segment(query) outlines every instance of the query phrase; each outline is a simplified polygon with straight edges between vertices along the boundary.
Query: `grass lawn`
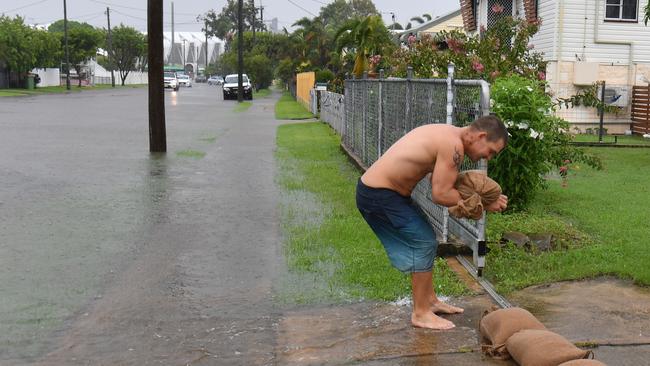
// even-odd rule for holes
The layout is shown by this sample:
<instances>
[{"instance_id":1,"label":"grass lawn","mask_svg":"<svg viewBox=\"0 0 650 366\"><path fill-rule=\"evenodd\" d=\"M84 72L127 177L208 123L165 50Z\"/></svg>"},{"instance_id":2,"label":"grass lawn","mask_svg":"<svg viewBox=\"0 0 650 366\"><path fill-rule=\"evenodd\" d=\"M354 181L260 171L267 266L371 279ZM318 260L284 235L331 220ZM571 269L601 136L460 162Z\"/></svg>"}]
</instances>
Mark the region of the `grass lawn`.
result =
<instances>
[{"instance_id":1,"label":"grass lawn","mask_svg":"<svg viewBox=\"0 0 650 366\"><path fill-rule=\"evenodd\" d=\"M650 233L650 155L646 149L624 148L590 148L589 151L602 159L605 168L600 171L578 165L571 166L567 188L563 187L559 178L549 177L547 190L541 191L527 211L514 214L492 214L488 216L487 234L490 248L484 273L500 293L506 294L531 285L609 275L630 279L641 285L650 286L650 251L646 248ZM317 123L280 126L278 133L277 158L280 168L279 182L286 196L283 212L283 227L286 239L287 260L292 270L301 273L309 273L325 282L333 294L340 293L353 298L392 299L409 294L409 279L391 267L380 244L357 212L354 201L354 188L359 174L339 149L340 138L326 125ZM558 246L553 252L531 253L510 245L503 247L497 244L504 231L520 231L526 233L552 233ZM437 261L437 290L442 294L455 295L466 291L443 262Z\"/></svg>"},{"instance_id":2,"label":"grass lawn","mask_svg":"<svg viewBox=\"0 0 650 366\"><path fill-rule=\"evenodd\" d=\"M38 87L32 90L24 89L0 89L0 97L5 96L26 96L30 95L53 94L72 92L76 92L92 90L98 90L111 89L111 84L99 84L94 86L87 86L79 87L75 85L71 85L71 89L68 91L65 86L60 86ZM115 88L139 88L146 87L146 84L123 85L116 85Z\"/></svg>"},{"instance_id":3,"label":"grass lawn","mask_svg":"<svg viewBox=\"0 0 650 366\"><path fill-rule=\"evenodd\" d=\"M244 101L240 103L235 104L234 111L237 112L242 112L246 111L252 106L252 102L248 101Z\"/></svg>"},{"instance_id":4,"label":"grass lawn","mask_svg":"<svg viewBox=\"0 0 650 366\"><path fill-rule=\"evenodd\" d=\"M268 88L264 88L266 89L262 89L253 92L253 97L256 98L263 98L267 97L271 95L271 90Z\"/></svg>"},{"instance_id":5,"label":"grass lawn","mask_svg":"<svg viewBox=\"0 0 650 366\"><path fill-rule=\"evenodd\" d=\"M320 123L281 125L278 130L276 158L280 167L278 180L282 189L282 223L285 240L285 252L290 271L298 276L313 279L308 288L319 288L318 296L322 296L325 291L332 300L369 299L393 300L410 294L410 278L391 267L383 248L357 210L355 202L356 182L360 175L359 171L351 165L339 147L340 139L327 124ZM469 292L442 259L436 262L436 290L444 295L457 295ZM299 301L309 302L303 295Z\"/></svg>"},{"instance_id":6,"label":"grass lawn","mask_svg":"<svg viewBox=\"0 0 650 366\"><path fill-rule=\"evenodd\" d=\"M603 135L603 143L614 143L616 137L617 143L623 145L629 144L630 145L646 145L650 146L650 139L643 138L642 136L638 135L627 136L623 135L614 136L612 135ZM580 135L575 135L575 142L598 142L598 135L578 134Z\"/></svg>"},{"instance_id":7,"label":"grass lawn","mask_svg":"<svg viewBox=\"0 0 650 366\"><path fill-rule=\"evenodd\" d=\"M275 109L275 115L276 119L282 120L305 119L313 118L314 116L305 108L292 97L290 93L285 91L281 97L276 104Z\"/></svg>"},{"instance_id":8,"label":"grass lawn","mask_svg":"<svg viewBox=\"0 0 650 366\"><path fill-rule=\"evenodd\" d=\"M634 280L637 284L650 285L650 252L647 248L647 241L650 236L650 169L650 155L646 149L622 148L593 148L588 150L603 159L604 170L596 171L586 167L572 167L567 188L562 187L559 180L549 180L549 190L541 192L528 212L514 215L490 215L488 219L488 238L493 242L499 239L503 230L516 230L524 232L552 232L564 241L566 249L549 253L534 255L511 247L504 249L491 244L492 252L487 256L485 274L504 293L530 285L547 282L583 278L609 274Z\"/></svg>"}]
</instances>

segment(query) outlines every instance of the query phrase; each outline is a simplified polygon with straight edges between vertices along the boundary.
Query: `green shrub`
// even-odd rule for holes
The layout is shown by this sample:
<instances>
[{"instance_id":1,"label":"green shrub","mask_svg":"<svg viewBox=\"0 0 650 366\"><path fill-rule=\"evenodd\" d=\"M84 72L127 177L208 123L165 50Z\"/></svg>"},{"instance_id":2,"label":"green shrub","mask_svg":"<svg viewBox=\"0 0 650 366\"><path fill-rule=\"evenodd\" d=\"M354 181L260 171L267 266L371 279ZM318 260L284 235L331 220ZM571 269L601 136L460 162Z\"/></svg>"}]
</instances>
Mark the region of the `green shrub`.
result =
<instances>
[{"instance_id":1,"label":"green shrub","mask_svg":"<svg viewBox=\"0 0 650 366\"><path fill-rule=\"evenodd\" d=\"M513 210L524 209L538 190L545 187L544 175L555 168L571 162L580 161L596 168L601 168L599 160L570 145L571 137L568 133L569 123L553 115L554 107L550 96L544 93L544 83L519 76L512 76L497 79L491 89L492 111L505 122L510 136L508 144L504 150L489 162L489 175L501 184L503 191L509 198L509 208Z\"/></svg>"}]
</instances>

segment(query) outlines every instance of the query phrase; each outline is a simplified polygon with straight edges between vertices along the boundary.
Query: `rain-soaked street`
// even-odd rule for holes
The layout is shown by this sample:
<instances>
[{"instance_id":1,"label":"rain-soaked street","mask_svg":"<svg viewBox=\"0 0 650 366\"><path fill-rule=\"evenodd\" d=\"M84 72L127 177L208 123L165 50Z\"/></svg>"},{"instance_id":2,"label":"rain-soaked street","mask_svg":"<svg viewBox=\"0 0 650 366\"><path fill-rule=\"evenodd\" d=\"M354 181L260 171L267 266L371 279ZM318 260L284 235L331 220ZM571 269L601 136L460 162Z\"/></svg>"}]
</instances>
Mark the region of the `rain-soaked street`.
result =
<instances>
[{"instance_id":1,"label":"rain-soaked street","mask_svg":"<svg viewBox=\"0 0 650 366\"><path fill-rule=\"evenodd\" d=\"M147 88L110 90L0 99L0 365L309 365L332 364L409 365L513 365L508 361L497 361L481 356L477 325L482 312L494 304L484 292L450 301L467 309L464 315L448 316L458 327L444 332L411 328L410 307L394 303L361 302L299 305L280 300L288 276L283 257L280 215L281 193L276 184L275 135L278 124L272 112L279 93L255 100L246 112L234 112L235 102L221 100L219 88L199 84L176 92L166 91L168 154L148 154ZM549 326L573 340L612 343L595 350L597 358L613 365L642 365L650 353L647 335L650 292L608 279L535 287L511 296L515 302L529 309Z\"/></svg>"}]
</instances>

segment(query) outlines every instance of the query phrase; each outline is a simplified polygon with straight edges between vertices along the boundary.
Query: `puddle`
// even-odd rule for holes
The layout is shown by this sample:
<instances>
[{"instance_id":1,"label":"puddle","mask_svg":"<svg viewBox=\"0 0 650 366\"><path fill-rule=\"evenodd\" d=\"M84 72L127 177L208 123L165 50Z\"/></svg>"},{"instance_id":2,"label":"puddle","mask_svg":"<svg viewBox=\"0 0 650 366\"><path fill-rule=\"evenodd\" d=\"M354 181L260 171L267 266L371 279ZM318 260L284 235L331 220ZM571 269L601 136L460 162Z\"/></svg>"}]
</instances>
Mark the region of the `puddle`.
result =
<instances>
[{"instance_id":1,"label":"puddle","mask_svg":"<svg viewBox=\"0 0 650 366\"><path fill-rule=\"evenodd\" d=\"M277 358L278 364L304 365L354 363L365 364L430 364L441 358L454 359L454 365L472 365L483 363L481 354L477 351L479 346L478 323L482 311L492 306L492 302L485 296L476 296L449 300L466 308L466 314L445 316L456 324L456 328L449 331L438 331L415 328L410 325L411 308L405 298L393 303L364 303L326 307L302 309L286 313L279 322ZM511 365L509 363L485 360L485 364Z\"/></svg>"}]
</instances>

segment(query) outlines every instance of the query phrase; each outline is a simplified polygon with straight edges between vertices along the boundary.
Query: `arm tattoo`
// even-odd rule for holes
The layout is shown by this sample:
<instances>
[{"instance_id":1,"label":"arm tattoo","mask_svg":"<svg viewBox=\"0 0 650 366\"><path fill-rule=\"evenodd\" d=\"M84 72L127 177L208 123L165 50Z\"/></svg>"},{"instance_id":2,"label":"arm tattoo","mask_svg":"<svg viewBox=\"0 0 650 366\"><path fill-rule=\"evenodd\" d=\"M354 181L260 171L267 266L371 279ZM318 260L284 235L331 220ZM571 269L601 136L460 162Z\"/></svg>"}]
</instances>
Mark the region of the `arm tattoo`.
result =
<instances>
[{"instance_id":1,"label":"arm tattoo","mask_svg":"<svg viewBox=\"0 0 650 366\"><path fill-rule=\"evenodd\" d=\"M453 161L456 166L457 169L460 168L460 167L462 163L462 159L461 155L458 151L456 147L454 147L454 150Z\"/></svg>"}]
</instances>

